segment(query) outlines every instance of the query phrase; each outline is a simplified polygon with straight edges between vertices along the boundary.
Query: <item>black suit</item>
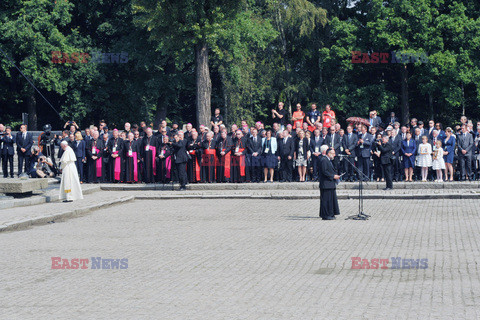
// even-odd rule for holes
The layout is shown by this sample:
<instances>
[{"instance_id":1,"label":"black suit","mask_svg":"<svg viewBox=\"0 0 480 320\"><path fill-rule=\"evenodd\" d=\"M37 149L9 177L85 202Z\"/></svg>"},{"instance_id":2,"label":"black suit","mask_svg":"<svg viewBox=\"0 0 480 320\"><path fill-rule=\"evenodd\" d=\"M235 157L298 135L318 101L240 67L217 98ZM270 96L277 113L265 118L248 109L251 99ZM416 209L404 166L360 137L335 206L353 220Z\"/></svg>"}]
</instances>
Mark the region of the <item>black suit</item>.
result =
<instances>
[{"instance_id":1,"label":"black suit","mask_svg":"<svg viewBox=\"0 0 480 320\"><path fill-rule=\"evenodd\" d=\"M260 158L261 160L262 146L262 139L258 134L254 143L254 136L248 138L247 143L246 166L247 164L247 179L253 182L257 182L261 180L261 163ZM253 153L257 153L257 156L253 156Z\"/></svg>"},{"instance_id":2,"label":"black suit","mask_svg":"<svg viewBox=\"0 0 480 320\"><path fill-rule=\"evenodd\" d=\"M400 134L396 134L395 138L389 137L389 141L392 145L393 150L392 165L392 179L399 181L402 174L402 168L400 160L402 142L402 138Z\"/></svg>"},{"instance_id":3,"label":"black suit","mask_svg":"<svg viewBox=\"0 0 480 320\"><path fill-rule=\"evenodd\" d=\"M389 123L387 123L393 126L395 122L399 122L397 117L389 117L388 119Z\"/></svg>"},{"instance_id":4,"label":"black suit","mask_svg":"<svg viewBox=\"0 0 480 320\"><path fill-rule=\"evenodd\" d=\"M464 134L465 133L461 133L457 135L457 144L458 164L459 162L461 176L460 179L463 180L467 178L471 179L472 167L472 161L474 145L474 140L472 134L468 133ZM462 150L466 150L466 154L463 154Z\"/></svg>"},{"instance_id":5,"label":"black suit","mask_svg":"<svg viewBox=\"0 0 480 320\"><path fill-rule=\"evenodd\" d=\"M320 163L321 153L319 156L315 156L314 153L320 153L320 149L321 147L324 143L324 139L320 136L318 136L318 140L317 141L317 137L313 136L310 140L310 150L312 155L313 173L313 179L318 182L318 172L320 167Z\"/></svg>"},{"instance_id":6,"label":"black suit","mask_svg":"<svg viewBox=\"0 0 480 320\"><path fill-rule=\"evenodd\" d=\"M336 182L334 178L336 174L332 161L331 162L327 156L321 156L320 165L319 179L320 197L320 217L323 219L330 219L339 214L338 200L336 194Z\"/></svg>"},{"instance_id":7,"label":"black suit","mask_svg":"<svg viewBox=\"0 0 480 320\"><path fill-rule=\"evenodd\" d=\"M179 179L180 184L181 188L185 187L187 182L186 165L188 159L186 147L188 142L184 139L177 142L172 142L172 146L174 150L175 161L175 165Z\"/></svg>"},{"instance_id":8,"label":"black suit","mask_svg":"<svg viewBox=\"0 0 480 320\"><path fill-rule=\"evenodd\" d=\"M10 175L13 179L13 164L14 150L15 138L13 135L9 137L8 138L6 134L2 136L1 140L2 144L2 148L0 149L0 153L2 160L2 166L3 174L4 178L8 177L8 166L10 169Z\"/></svg>"},{"instance_id":9,"label":"black suit","mask_svg":"<svg viewBox=\"0 0 480 320\"><path fill-rule=\"evenodd\" d=\"M352 154L348 155L347 154L348 159L344 161L344 169L346 173L345 176L345 180L354 180L355 178L355 174L354 169L351 163L354 163L356 154L356 149L358 140L358 136L357 134L353 132L352 132L349 137L349 133L348 132L344 134L342 142L344 151L348 150Z\"/></svg>"},{"instance_id":10,"label":"black suit","mask_svg":"<svg viewBox=\"0 0 480 320\"><path fill-rule=\"evenodd\" d=\"M27 174L30 166L31 149L33 145L33 137L32 133L28 132L25 133L25 139L22 132L18 132L15 139L17 145L18 165L18 175L22 174L23 168L24 167ZM25 149L25 152L21 152L21 148Z\"/></svg>"},{"instance_id":11,"label":"black suit","mask_svg":"<svg viewBox=\"0 0 480 320\"><path fill-rule=\"evenodd\" d=\"M339 156L338 156L341 152L341 145L342 147L340 135L336 132L333 136L331 135L333 134L329 133L326 138L324 142L324 144L328 145L329 148L333 148L335 151L335 157L333 161L334 168L337 173L339 172Z\"/></svg>"},{"instance_id":12,"label":"black suit","mask_svg":"<svg viewBox=\"0 0 480 320\"><path fill-rule=\"evenodd\" d=\"M377 145L381 154L380 157L381 166L382 165L387 188L393 188L392 177L392 159L394 150L392 144L390 143L383 144Z\"/></svg>"},{"instance_id":13,"label":"black suit","mask_svg":"<svg viewBox=\"0 0 480 320\"><path fill-rule=\"evenodd\" d=\"M294 151L294 145L292 137L287 137L286 143L284 138L277 141L279 155L281 158L281 180L291 182L292 180L293 161Z\"/></svg>"}]
</instances>

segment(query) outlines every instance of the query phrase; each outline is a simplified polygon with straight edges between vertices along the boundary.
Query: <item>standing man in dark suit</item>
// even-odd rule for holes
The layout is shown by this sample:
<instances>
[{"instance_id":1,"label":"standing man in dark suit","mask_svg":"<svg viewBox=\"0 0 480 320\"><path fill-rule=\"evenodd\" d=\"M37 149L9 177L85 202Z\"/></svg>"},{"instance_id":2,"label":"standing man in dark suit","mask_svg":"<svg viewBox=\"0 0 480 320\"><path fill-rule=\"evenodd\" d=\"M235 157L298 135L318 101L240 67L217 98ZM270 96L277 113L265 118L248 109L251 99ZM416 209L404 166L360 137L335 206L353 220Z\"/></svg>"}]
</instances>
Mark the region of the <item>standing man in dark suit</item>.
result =
<instances>
[{"instance_id":1,"label":"standing man in dark suit","mask_svg":"<svg viewBox=\"0 0 480 320\"><path fill-rule=\"evenodd\" d=\"M398 122L398 118L395 116L395 112L391 112L390 118L388 118L388 124L392 126L394 126L394 123L397 122Z\"/></svg>"},{"instance_id":2,"label":"standing man in dark suit","mask_svg":"<svg viewBox=\"0 0 480 320\"><path fill-rule=\"evenodd\" d=\"M430 140L432 140L433 136L433 132L435 129L435 124L434 120L429 120L429 127L426 132L426 133L429 137Z\"/></svg>"},{"instance_id":3,"label":"standing man in dark suit","mask_svg":"<svg viewBox=\"0 0 480 320\"><path fill-rule=\"evenodd\" d=\"M380 153L380 161L384 171L384 175L386 183L386 187L384 190L393 190L392 175L392 159L394 151L392 145L389 141L389 137L385 134L382 138L382 141L377 142Z\"/></svg>"},{"instance_id":4,"label":"standing man in dark suit","mask_svg":"<svg viewBox=\"0 0 480 320\"><path fill-rule=\"evenodd\" d=\"M378 117L376 117L376 112L374 111L370 111L369 116L370 127L373 127L378 128L381 122L381 119Z\"/></svg>"},{"instance_id":5,"label":"standing man in dark suit","mask_svg":"<svg viewBox=\"0 0 480 320\"><path fill-rule=\"evenodd\" d=\"M27 125L22 124L20 128L20 132L17 133L15 140L17 145L18 165L18 173L19 177L23 172L23 168L25 168L25 172L29 173L28 172L29 165L30 163L31 149L33 145L33 137L32 133L27 132Z\"/></svg>"},{"instance_id":6,"label":"standing man in dark suit","mask_svg":"<svg viewBox=\"0 0 480 320\"><path fill-rule=\"evenodd\" d=\"M3 147L3 141L2 139L5 134L5 127L1 122L0 124L0 164L3 163L2 151ZM2 167L3 169L3 164Z\"/></svg>"},{"instance_id":7,"label":"standing man in dark suit","mask_svg":"<svg viewBox=\"0 0 480 320\"><path fill-rule=\"evenodd\" d=\"M393 129L389 141L392 145L393 149L392 166L392 180L396 182L396 181L400 181L401 173L402 169L400 159L401 151L402 139L401 135L399 135L395 129Z\"/></svg>"},{"instance_id":8,"label":"standing man in dark suit","mask_svg":"<svg viewBox=\"0 0 480 320\"><path fill-rule=\"evenodd\" d=\"M339 156L338 156L341 152L340 147L341 149L341 139L339 134L335 132L335 127L333 126L329 128L329 135L327 135L326 139L324 143L324 144L328 145L329 148L333 148L335 152L335 158L333 159L333 163L335 170L336 173L340 172L339 171Z\"/></svg>"},{"instance_id":9,"label":"standing man in dark suit","mask_svg":"<svg viewBox=\"0 0 480 320\"><path fill-rule=\"evenodd\" d=\"M345 178L346 181L354 181L355 177L354 168L349 162L354 163L356 155L356 148L358 140L358 135L353 133L353 126L349 125L345 134L343 138L343 146L344 152L348 159L348 161L344 161L344 168L346 177Z\"/></svg>"},{"instance_id":10,"label":"standing man in dark suit","mask_svg":"<svg viewBox=\"0 0 480 320\"><path fill-rule=\"evenodd\" d=\"M292 180L293 161L294 151L294 147L293 138L289 136L288 130L284 130L282 133L283 137L277 144L279 149L279 159L281 162L281 176L283 181L291 182Z\"/></svg>"},{"instance_id":11,"label":"standing man in dark suit","mask_svg":"<svg viewBox=\"0 0 480 320\"><path fill-rule=\"evenodd\" d=\"M457 151L459 161L461 174L460 180L463 181L466 179L471 180L472 166L473 149L474 145L472 135L468 132L468 128L466 124L462 124L462 131L457 137L457 141L458 153Z\"/></svg>"},{"instance_id":12,"label":"standing man in dark suit","mask_svg":"<svg viewBox=\"0 0 480 320\"><path fill-rule=\"evenodd\" d=\"M356 154L358 161L358 168L366 176L360 176L359 179L364 179L364 181L368 181L370 174L370 157L371 153L370 152L372 144L374 140L373 136L367 132L367 128L366 125L362 125L361 132L358 137Z\"/></svg>"},{"instance_id":13,"label":"standing man in dark suit","mask_svg":"<svg viewBox=\"0 0 480 320\"><path fill-rule=\"evenodd\" d=\"M184 134L183 131L179 131L174 137L174 141L169 141L169 145L170 143L174 149L175 165L178 176L180 185L180 190L186 190L187 176L186 169L186 165L188 158L186 148L187 142L184 138Z\"/></svg>"},{"instance_id":14,"label":"standing man in dark suit","mask_svg":"<svg viewBox=\"0 0 480 320\"><path fill-rule=\"evenodd\" d=\"M331 148L327 150L327 156L322 158L321 162L319 176L320 200L320 217L324 220L334 220L336 215L340 215L339 209L338 202L336 194L336 181L341 177L336 174L332 161L335 157L335 150Z\"/></svg>"},{"instance_id":15,"label":"standing man in dark suit","mask_svg":"<svg viewBox=\"0 0 480 320\"><path fill-rule=\"evenodd\" d=\"M313 173L313 179L318 182L318 175L320 163L321 156L321 152L320 149L324 142L324 139L320 136L320 132L319 128L314 130L314 135L311 139L310 144L310 150L312 155Z\"/></svg>"},{"instance_id":16,"label":"standing man in dark suit","mask_svg":"<svg viewBox=\"0 0 480 320\"><path fill-rule=\"evenodd\" d=\"M8 163L10 170L10 177L12 178L14 177L13 168L14 147L15 141L15 137L11 133L11 127L7 126L5 132L1 137L2 147L0 151L1 156L2 160L2 167L4 179L8 177Z\"/></svg>"},{"instance_id":17,"label":"standing man in dark suit","mask_svg":"<svg viewBox=\"0 0 480 320\"><path fill-rule=\"evenodd\" d=\"M258 132L257 128L253 128L251 131L252 136L247 140L247 153L246 155L247 159L247 163L249 163L248 171L250 172L250 181L255 182L261 182L261 164L262 142L262 138L258 136Z\"/></svg>"}]
</instances>

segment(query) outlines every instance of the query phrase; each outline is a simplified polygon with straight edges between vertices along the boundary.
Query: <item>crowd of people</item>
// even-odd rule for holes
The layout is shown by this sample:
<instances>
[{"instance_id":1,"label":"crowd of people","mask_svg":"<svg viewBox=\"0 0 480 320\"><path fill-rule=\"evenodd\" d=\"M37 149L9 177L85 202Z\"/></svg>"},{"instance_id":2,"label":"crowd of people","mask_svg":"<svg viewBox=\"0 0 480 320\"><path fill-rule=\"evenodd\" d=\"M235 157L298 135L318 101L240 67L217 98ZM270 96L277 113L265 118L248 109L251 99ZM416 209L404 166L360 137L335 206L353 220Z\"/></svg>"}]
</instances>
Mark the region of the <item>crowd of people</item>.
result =
<instances>
[{"instance_id":1,"label":"crowd of people","mask_svg":"<svg viewBox=\"0 0 480 320\"><path fill-rule=\"evenodd\" d=\"M272 127L267 129L262 122L225 125L219 109L215 110L210 123L195 128L189 123L181 127L174 121L170 127L164 119L155 131L143 121L140 125L125 123L122 127L109 129L105 121L100 121L99 126L92 125L82 131L74 121L67 121L61 136L52 135L50 126L46 125L38 141L34 141L26 125L22 125L19 132L13 137L11 128L0 125L0 135L3 175L13 177L13 158L15 144L18 158L18 175L24 171L32 177L55 176L58 172L56 161L61 158L63 150L55 147L65 140L75 152L77 170L82 183L162 183L179 182L183 189L187 183L222 183L290 181L318 181L321 158L329 150L321 147L325 145L336 152L332 161L335 171L342 181L356 181L361 178L367 181L444 181L480 179L480 122L476 123L475 129L472 121L463 116L455 127L445 127L440 123L430 120L427 125L413 117L408 124L401 125L393 111L388 118L381 119L375 110L370 111L368 118L348 124L344 129L337 121L335 113L328 104L321 112L313 103L305 113L299 103L291 117L280 101L277 108L271 109Z\"/></svg>"}]
</instances>

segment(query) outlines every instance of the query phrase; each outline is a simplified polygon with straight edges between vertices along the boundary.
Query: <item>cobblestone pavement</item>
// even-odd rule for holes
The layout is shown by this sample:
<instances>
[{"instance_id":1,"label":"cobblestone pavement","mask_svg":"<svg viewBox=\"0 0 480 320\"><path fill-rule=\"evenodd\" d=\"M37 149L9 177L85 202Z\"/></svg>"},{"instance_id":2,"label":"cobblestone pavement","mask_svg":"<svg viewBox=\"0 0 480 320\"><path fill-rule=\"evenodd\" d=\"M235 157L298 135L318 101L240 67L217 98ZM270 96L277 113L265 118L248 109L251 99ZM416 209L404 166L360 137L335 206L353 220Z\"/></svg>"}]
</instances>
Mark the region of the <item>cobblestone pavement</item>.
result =
<instances>
[{"instance_id":1,"label":"cobblestone pavement","mask_svg":"<svg viewBox=\"0 0 480 320\"><path fill-rule=\"evenodd\" d=\"M318 220L318 203L313 200L298 201L282 200L266 202L262 200L147 200L132 202L96 211L82 217L21 231L0 233L2 248L0 252L0 319L295 319L373 319L378 318L413 319L479 319L480 287L478 263L480 259L479 200L403 200L365 201L365 211L373 216L369 221L342 220L348 215L356 212L357 200L340 200L341 219L326 221ZM128 269L101 270L87 269L52 270L51 257L74 258L128 258ZM352 269L352 257L389 259L388 269ZM411 259L428 259L428 267L424 269L392 269L392 257Z\"/></svg>"}]
</instances>

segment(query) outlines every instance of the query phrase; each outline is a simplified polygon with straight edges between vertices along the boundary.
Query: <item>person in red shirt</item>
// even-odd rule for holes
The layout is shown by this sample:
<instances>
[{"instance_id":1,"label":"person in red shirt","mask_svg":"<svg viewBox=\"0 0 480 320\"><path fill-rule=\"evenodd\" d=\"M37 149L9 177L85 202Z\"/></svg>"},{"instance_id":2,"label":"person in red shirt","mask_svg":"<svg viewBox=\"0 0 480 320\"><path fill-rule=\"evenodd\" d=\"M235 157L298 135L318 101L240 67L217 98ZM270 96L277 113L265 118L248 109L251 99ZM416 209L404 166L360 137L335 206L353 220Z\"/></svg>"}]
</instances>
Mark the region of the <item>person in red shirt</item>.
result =
<instances>
[{"instance_id":1,"label":"person in red shirt","mask_svg":"<svg viewBox=\"0 0 480 320\"><path fill-rule=\"evenodd\" d=\"M322 113L323 125L323 127L329 128L331 125L331 120L334 119L335 119L335 112L332 110L331 109L330 105L327 104L326 106L326 110Z\"/></svg>"},{"instance_id":2,"label":"person in red shirt","mask_svg":"<svg viewBox=\"0 0 480 320\"><path fill-rule=\"evenodd\" d=\"M293 125L293 129L296 129L297 127L297 123L299 128L302 128L305 115L301 108L301 104L299 102L296 106L296 110L297 109L293 114L292 117Z\"/></svg>"}]
</instances>

